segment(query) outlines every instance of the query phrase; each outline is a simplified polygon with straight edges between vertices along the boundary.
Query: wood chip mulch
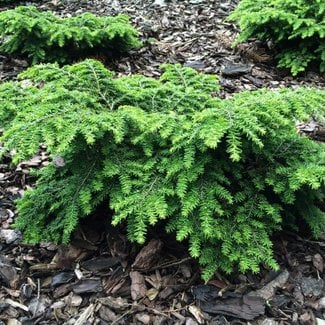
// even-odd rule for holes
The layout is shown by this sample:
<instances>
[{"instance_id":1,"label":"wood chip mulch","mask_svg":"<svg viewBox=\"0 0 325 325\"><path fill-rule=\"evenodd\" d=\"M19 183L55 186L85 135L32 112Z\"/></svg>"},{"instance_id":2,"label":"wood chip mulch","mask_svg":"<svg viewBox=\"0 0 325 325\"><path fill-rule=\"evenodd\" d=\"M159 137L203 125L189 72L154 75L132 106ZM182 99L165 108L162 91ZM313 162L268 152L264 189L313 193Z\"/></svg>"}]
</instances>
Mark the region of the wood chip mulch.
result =
<instances>
[{"instance_id":1,"label":"wood chip mulch","mask_svg":"<svg viewBox=\"0 0 325 325\"><path fill-rule=\"evenodd\" d=\"M237 274L227 275L219 273L206 285L200 278L200 266L188 256L186 247L160 232L152 233L146 245L142 247L128 243L123 227L115 228L110 226L108 217L102 218L106 210L102 207L79 227L68 246L48 244L32 245L23 244L21 232L11 228L16 214L14 200L34 183L29 170L49 164L45 148L40 148L40 152L31 159L15 167L10 166L10 157L5 157L0 163L0 324L18 325L47 324L187 324L248 324L269 325L284 324L325 325L325 291L324 276L325 236L315 241L303 234L281 233L274 237L275 254L281 269L276 273L263 268L259 274ZM126 13L141 33L145 46L118 60L106 62L108 67L116 72L118 76L138 73L154 77L160 74L159 65L163 63L180 63L204 72L219 74L222 88L219 95L224 98L230 97L235 92L260 88L296 87L303 85L325 88L325 76L310 71L294 79L288 71L275 68L272 50L253 40L234 49L231 45L238 32L237 26L224 21L228 14L237 5L237 0L180 0L176 1L158 0L54 0L34 2L39 8L51 10L62 16L78 14L87 11L99 15ZM14 80L19 72L29 67L26 60L0 54L0 82ZM325 126L315 122L296 125L298 129L318 141L325 141Z\"/></svg>"}]
</instances>

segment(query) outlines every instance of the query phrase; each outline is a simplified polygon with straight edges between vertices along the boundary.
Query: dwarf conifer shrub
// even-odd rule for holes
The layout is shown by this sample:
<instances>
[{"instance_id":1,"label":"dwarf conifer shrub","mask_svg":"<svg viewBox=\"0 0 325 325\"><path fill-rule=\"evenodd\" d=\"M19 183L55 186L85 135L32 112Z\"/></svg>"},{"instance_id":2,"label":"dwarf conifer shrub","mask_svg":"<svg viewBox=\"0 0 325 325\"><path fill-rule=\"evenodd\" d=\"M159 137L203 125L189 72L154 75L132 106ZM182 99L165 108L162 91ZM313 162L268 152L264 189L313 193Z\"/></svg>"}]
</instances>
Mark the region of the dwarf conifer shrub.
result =
<instances>
[{"instance_id":1,"label":"dwarf conifer shrub","mask_svg":"<svg viewBox=\"0 0 325 325\"><path fill-rule=\"evenodd\" d=\"M257 271L261 262L275 269L270 235L287 223L292 224L306 222L315 236L324 230L325 214L321 205L325 196L325 144L315 142L297 133L294 122L325 113L325 91L309 89L245 92L235 95L232 99L224 100L211 96L219 87L217 76L200 74L189 68L182 68L178 65L166 65L160 80L139 76L117 78L100 63L91 59L77 64L60 68L55 64L34 66L19 76L23 81L5 83L0 86L0 127L4 128L3 140L7 149L16 148L15 162L30 157L38 150L39 143L47 143L52 158L61 157L61 164L54 162L39 171L36 188L28 191L17 202L19 214L16 226L24 231L25 240L34 243L41 241L67 242L80 219L92 213L98 204L109 201L109 207L113 212L112 224L126 223L130 241L145 243L148 228L164 221L167 232L173 232L178 240L188 240L190 255L196 257L205 268L204 279L210 278L217 268L229 272L236 266L242 271Z\"/></svg>"},{"instance_id":2,"label":"dwarf conifer shrub","mask_svg":"<svg viewBox=\"0 0 325 325\"><path fill-rule=\"evenodd\" d=\"M75 17L61 18L57 17L50 11L42 12L33 6L20 6L13 9L0 12L0 51L12 54L25 55L34 63L41 62L56 62L63 63L81 56L86 56L90 54L103 54L111 56L125 52L132 48L140 46L138 38L138 32L130 25L128 16L120 15L113 17L97 17L90 13L85 13Z\"/></svg>"},{"instance_id":3,"label":"dwarf conifer shrub","mask_svg":"<svg viewBox=\"0 0 325 325\"><path fill-rule=\"evenodd\" d=\"M312 64L318 64L320 72L325 72L325 1L321 0L316 0L312 1L306 0L241 0L238 6L230 16L229 20L238 22L241 32L238 38L238 42L246 41L250 37L256 37L264 42L270 40L275 44L278 51L277 59L279 67L289 68L294 76L303 71Z\"/></svg>"}]
</instances>

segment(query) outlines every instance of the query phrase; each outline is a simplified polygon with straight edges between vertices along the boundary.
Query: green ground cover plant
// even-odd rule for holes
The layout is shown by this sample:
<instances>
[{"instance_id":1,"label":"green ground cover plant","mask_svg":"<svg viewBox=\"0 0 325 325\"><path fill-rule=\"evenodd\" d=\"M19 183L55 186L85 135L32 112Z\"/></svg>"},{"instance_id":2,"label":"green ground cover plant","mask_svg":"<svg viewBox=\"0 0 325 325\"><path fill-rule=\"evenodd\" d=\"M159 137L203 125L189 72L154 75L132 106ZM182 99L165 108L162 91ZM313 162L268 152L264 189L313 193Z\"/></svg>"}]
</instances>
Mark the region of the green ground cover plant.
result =
<instances>
[{"instance_id":1,"label":"green ground cover plant","mask_svg":"<svg viewBox=\"0 0 325 325\"><path fill-rule=\"evenodd\" d=\"M86 60L77 64L60 67L56 64L36 65L19 75L21 80L0 85L0 118L5 150L16 149L15 163L32 156L38 149L40 143L46 143L53 159L52 163L38 171L36 187L17 201L19 215L15 226L23 230L25 241L35 243L42 241L67 242L80 220L95 211L98 205L106 202L114 225L124 222L127 226L129 240L143 244L146 240L148 229L163 225L167 232L174 233L178 241L187 240L191 256L197 258L204 267L203 277L208 280L218 268L228 272L238 267L242 272L250 270L257 272L261 263L276 269L270 236L284 225L308 225L315 237L324 231L325 213L322 209L325 192L325 144L316 142L297 133L294 121L325 117L325 91L305 88L274 91L266 90L238 93L232 99L222 100L212 95L219 89L218 77L198 73L190 68L183 68L179 65L164 65L164 72L158 80L138 75L117 78L98 61Z\"/></svg>"},{"instance_id":2,"label":"green ground cover plant","mask_svg":"<svg viewBox=\"0 0 325 325\"><path fill-rule=\"evenodd\" d=\"M237 22L241 30L240 34L237 41L242 42L251 37L255 37L263 41L272 41L276 47L278 53L277 57L279 67L289 68L294 76L303 71L313 64L318 65L320 73L325 71L325 1L321 0L310 1L306 0L241 0L238 6L229 16L229 20Z\"/></svg>"},{"instance_id":3,"label":"green ground cover plant","mask_svg":"<svg viewBox=\"0 0 325 325\"><path fill-rule=\"evenodd\" d=\"M14 9L0 12L0 51L12 54L21 55L26 55L33 63L46 62L55 62L64 63L80 57L95 54L103 54L109 57L115 56L134 48L139 47L138 33L135 28L130 25L129 18L124 15L119 15L112 17L98 17L90 13L86 13L73 17L62 18L56 17L51 11L39 11L35 6L19 6Z\"/></svg>"}]
</instances>

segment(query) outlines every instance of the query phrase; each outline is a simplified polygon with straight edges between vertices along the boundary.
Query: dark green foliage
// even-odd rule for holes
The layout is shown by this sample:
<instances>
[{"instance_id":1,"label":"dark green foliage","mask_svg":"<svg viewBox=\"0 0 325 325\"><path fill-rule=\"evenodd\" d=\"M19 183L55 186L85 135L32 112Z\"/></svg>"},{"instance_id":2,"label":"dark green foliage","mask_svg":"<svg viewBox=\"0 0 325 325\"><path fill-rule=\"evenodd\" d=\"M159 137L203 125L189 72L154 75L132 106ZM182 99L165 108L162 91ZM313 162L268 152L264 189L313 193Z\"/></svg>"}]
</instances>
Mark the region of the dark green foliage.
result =
<instances>
[{"instance_id":1,"label":"dark green foliage","mask_svg":"<svg viewBox=\"0 0 325 325\"><path fill-rule=\"evenodd\" d=\"M2 5L14 3L18 3L20 1L18 0L0 0L0 7Z\"/></svg>"},{"instance_id":2,"label":"dark green foliage","mask_svg":"<svg viewBox=\"0 0 325 325\"><path fill-rule=\"evenodd\" d=\"M19 6L12 10L0 12L0 39L2 39L0 50L11 54L26 55L32 60L32 63L43 62L56 62L63 63L81 56L85 56L89 54L103 54L110 56L122 53L132 48L140 46L138 39L138 32L130 25L128 17L124 15L119 15L115 17L97 17L89 13L85 13L79 16L64 18L58 18L51 11L44 12L40 12L33 6Z\"/></svg>"},{"instance_id":3,"label":"dark green foliage","mask_svg":"<svg viewBox=\"0 0 325 325\"><path fill-rule=\"evenodd\" d=\"M241 30L241 34L239 35L238 42L245 41L252 36L264 41L271 40L276 45L278 52L277 58L279 67L283 67L291 69L292 74L296 75L301 72L314 63L318 64L320 72L325 72L325 1L323 0L260 0L241 0L238 6L229 18L232 21L237 21Z\"/></svg>"},{"instance_id":4,"label":"dark green foliage","mask_svg":"<svg viewBox=\"0 0 325 325\"><path fill-rule=\"evenodd\" d=\"M67 242L79 219L88 215L102 202L109 200L110 207L114 212L112 224L127 222L129 240L145 243L148 228L165 219L167 232L174 232L178 240L188 240L190 253L205 267L204 278L209 278L217 268L229 272L237 265L241 271L258 271L259 264L264 263L273 268L277 267L272 255L271 234L285 223L306 222L316 236L324 230L325 214L319 207L325 195L325 145L297 134L294 121L309 118L310 114L324 116L325 102L324 91L313 89L243 92L228 100L221 100L210 95L219 88L216 76L200 74L189 68L182 68L178 65L164 67L165 71L159 80L138 76L116 78L97 61L87 60L81 63L61 68L54 64L40 65L29 69L19 77L25 81L7 83L0 86L0 120L5 131L2 138L7 149L17 148L16 162L31 156L38 148L39 143L46 143L53 158L57 156L64 160L64 166L56 166L55 162L39 171L37 187L27 192L18 202L19 217L16 226L24 231L25 240L33 243L41 241Z\"/></svg>"}]
</instances>

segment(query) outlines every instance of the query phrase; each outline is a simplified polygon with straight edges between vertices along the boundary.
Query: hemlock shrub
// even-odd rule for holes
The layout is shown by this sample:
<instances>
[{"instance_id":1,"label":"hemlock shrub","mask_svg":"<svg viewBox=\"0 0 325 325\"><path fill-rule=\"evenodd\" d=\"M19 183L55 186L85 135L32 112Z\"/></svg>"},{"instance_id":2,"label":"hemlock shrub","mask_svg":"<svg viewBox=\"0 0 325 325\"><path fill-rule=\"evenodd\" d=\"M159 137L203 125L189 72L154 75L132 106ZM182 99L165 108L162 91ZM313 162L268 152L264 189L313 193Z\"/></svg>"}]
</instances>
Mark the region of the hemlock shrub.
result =
<instances>
[{"instance_id":1,"label":"hemlock shrub","mask_svg":"<svg viewBox=\"0 0 325 325\"><path fill-rule=\"evenodd\" d=\"M197 258L204 267L203 276L207 280L218 268L230 273L236 266L243 272L250 270L257 272L261 263L273 268L277 267L272 251L271 234L286 224L294 225L305 222L316 237L324 230L325 214L321 204L325 197L325 146L297 133L294 121L325 115L325 91L303 88L294 90L284 89L277 91L262 90L236 94L232 99L222 100L210 95L219 89L217 76L200 74L189 68L183 68L179 65L165 65L163 73L159 80L136 75L128 77L117 78L100 63L91 59L77 64L61 68L56 64L34 66L19 76L22 81L4 83L0 87L0 127L4 128L3 140L7 149L16 148L15 163L30 157L38 150L39 143L46 143L52 157L61 157L65 162L58 167L53 163L39 170L36 188L28 191L17 201L19 216L15 226L23 230L25 241L33 243L41 241L67 242L80 219L92 213L100 203L109 202L109 207L113 212L112 224L126 223L130 241L145 243L148 228L163 223L167 232L173 232L178 240L187 240L191 256Z\"/></svg>"},{"instance_id":2,"label":"hemlock shrub","mask_svg":"<svg viewBox=\"0 0 325 325\"><path fill-rule=\"evenodd\" d=\"M50 11L42 12L33 6L20 6L13 9L0 12L0 51L12 54L25 55L34 63L43 62L55 62L64 63L89 54L104 54L110 56L120 54L133 48L139 47L141 43L138 39L138 32L130 25L128 16L122 15L118 15L114 17L97 17L90 13L84 13L78 16L73 17L61 18L57 17Z\"/></svg>"},{"instance_id":3,"label":"hemlock shrub","mask_svg":"<svg viewBox=\"0 0 325 325\"><path fill-rule=\"evenodd\" d=\"M237 42L242 42L251 37L255 37L263 41L271 40L274 44L278 52L277 58L279 67L289 68L294 76L303 71L312 64L318 64L320 72L325 72L325 1L321 0L315 0L311 1L305 0L241 0L237 8L229 15L229 20L237 22L241 30Z\"/></svg>"}]
</instances>

